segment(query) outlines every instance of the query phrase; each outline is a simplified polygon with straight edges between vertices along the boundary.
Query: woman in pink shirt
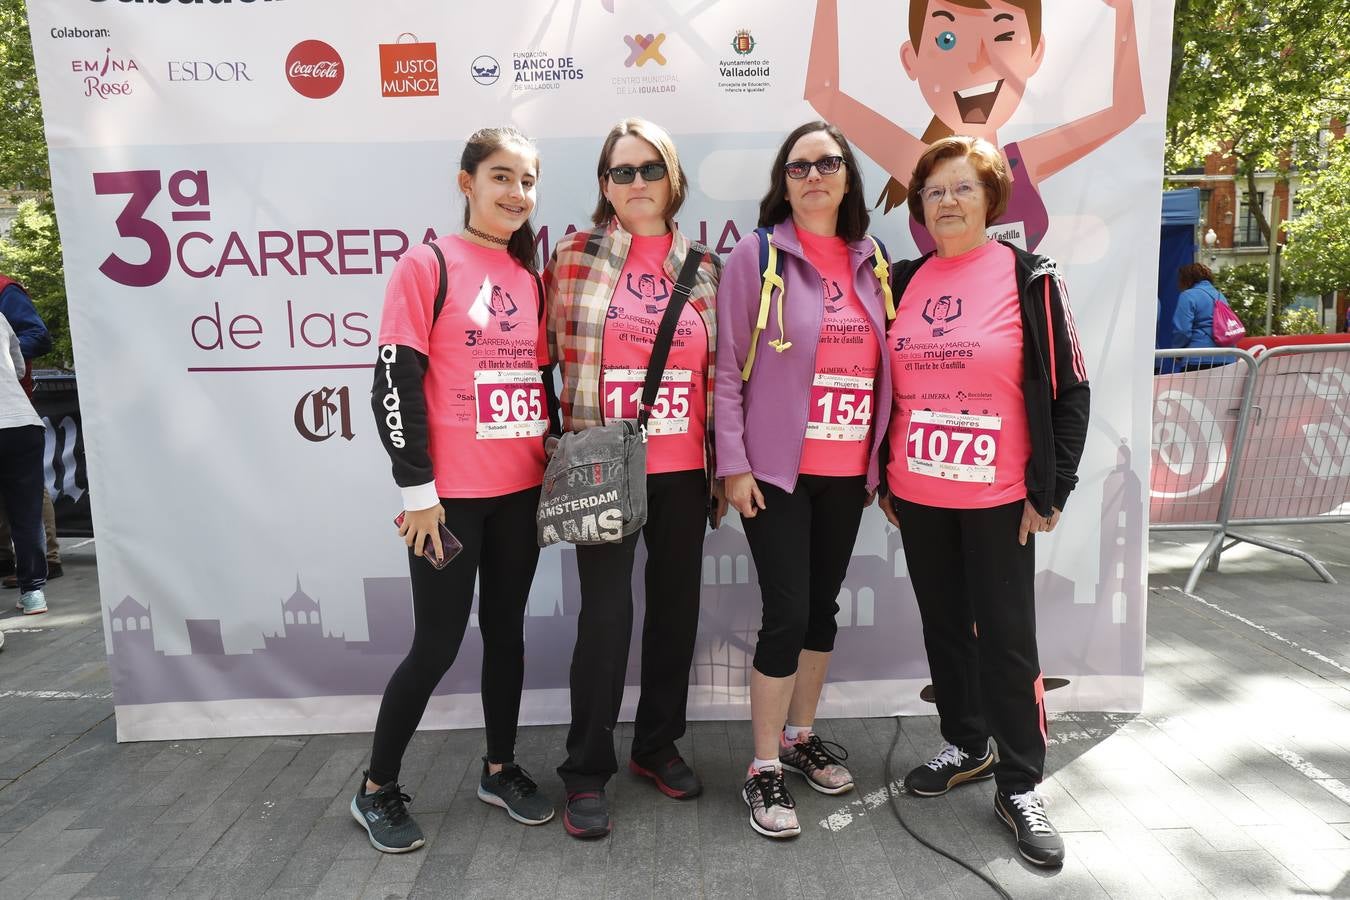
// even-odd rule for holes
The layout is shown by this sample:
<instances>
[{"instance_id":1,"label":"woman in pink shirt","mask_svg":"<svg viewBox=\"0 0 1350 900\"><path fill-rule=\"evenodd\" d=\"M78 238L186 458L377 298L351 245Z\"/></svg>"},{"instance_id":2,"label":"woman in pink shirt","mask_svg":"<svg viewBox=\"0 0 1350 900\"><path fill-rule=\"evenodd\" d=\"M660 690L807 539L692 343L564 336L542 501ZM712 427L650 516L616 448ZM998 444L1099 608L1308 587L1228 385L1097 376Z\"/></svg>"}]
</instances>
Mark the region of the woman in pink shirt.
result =
<instances>
[{"instance_id":1,"label":"woman in pink shirt","mask_svg":"<svg viewBox=\"0 0 1350 900\"><path fill-rule=\"evenodd\" d=\"M699 795L702 783L681 757L675 742L684 734L689 679L699 616L703 538L710 513L716 525L723 507L712 503L711 401L716 343L713 304L722 262L701 246L704 255L679 319L648 427L647 471L648 517L645 527L619 542L575 548L582 601L570 675L572 721L567 740L567 758L558 770L567 792L563 826L575 838L603 837L612 829L605 787L618 767L613 738L623 696L633 619L632 579L639 533L646 544L646 607L642 633L641 686L628 769L676 800ZM548 297L547 335L550 352L561 368L563 426L570 431L635 418L653 342L685 260L695 246L674 224L688 185L672 139L663 127L634 117L620 122L606 136L597 164L598 198L591 231L578 231L559 242L544 274Z\"/></svg>"},{"instance_id":2,"label":"woman in pink shirt","mask_svg":"<svg viewBox=\"0 0 1350 900\"><path fill-rule=\"evenodd\" d=\"M1036 642L1034 533L1053 531L1074 485L1087 429L1090 390L1063 283L1053 261L986 237L986 227L1003 212L1012 187L1004 158L992 144L980 138L952 137L936 141L919 159L907 189L910 211L924 222L937 251L896 269L897 314L886 340L894 378L883 511L900 532L919 607L944 744L932 760L909 771L904 785L915 796L936 796L963 782L995 778L995 813L1014 831L1021 855L1037 865L1060 865L1065 848L1034 788L1043 777L1047 733L1043 685ZM991 736L999 749L997 762L988 744Z\"/></svg>"},{"instance_id":3,"label":"woman in pink shirt","mask_svg":"<svg viewBox=\"0 0 1350 900\"><path fill-rule=\"evenodd\" d=\"M883 255L870 237L861 174L848 143L838 129L819 120L799 127L785 139L770 174L770 190L761 203L758 233L746 236L732 252L718 293L719 369L716 397L718 474L725 477L728 500L739 511L758 573L764 611L750 680L755 751L742 792L755 832L774 839L801 833L783 769L799 772L814 790L835 795L854 788L845 749L816 735L813 725L836 634L837 601L865 506L870 503L879 478L878 450L890 410L889 360L882 352L887 318ZM759 330L766 255L771 246L781 263L781 282L772 296L768 327Z\"/></svg>"},{"instance_id":4,"label":"woman in pink shirt","mask_svg":"<svg viewBox=\"0 0 1350 900\"><path fill-rule=\"evenodd\" d=\"M412 647L386 686L376 725L370 766L350 807L377 850L398 854L423 846L424 834L408 814L398 777L403 755L433 691L455 659L469 619L477 579L479 585L478 624L483 642L482 700L487 739L477 796L525 824L540 825L555 813L526 771L514 763L514 748L523 677L523 615L538 556L534 522L544 467L544 440L549 427L551 372L543 372L542 287L537 274L531 216L539 167L538 152L528 138L511 128L488 128L471 135L463 150L457 186L467 201L462 232L411 248L397 263L386 290L372 398L376 423L404 501L398 532L408 546L415 625ZM423 556L429 542L434 559L444 559L443 525L461 542L462 550L440 569Z\"/></svg>"}]
</instances>

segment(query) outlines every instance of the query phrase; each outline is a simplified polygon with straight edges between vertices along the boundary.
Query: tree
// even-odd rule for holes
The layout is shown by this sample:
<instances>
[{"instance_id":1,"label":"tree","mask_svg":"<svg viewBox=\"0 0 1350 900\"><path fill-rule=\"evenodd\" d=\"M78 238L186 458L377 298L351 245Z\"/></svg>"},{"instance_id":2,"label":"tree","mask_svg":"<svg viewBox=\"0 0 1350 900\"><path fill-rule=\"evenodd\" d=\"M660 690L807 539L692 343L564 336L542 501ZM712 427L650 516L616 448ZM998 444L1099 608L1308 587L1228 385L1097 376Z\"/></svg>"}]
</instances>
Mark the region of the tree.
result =
<instances>
[{"instance_id":1,"label":"tree","mask_svg":"<svg viewBox=\"0 0 1350 900\"><path fill-rule=\"evenodd\" d=\"M1214 286L1223 294L1229 305L1242 321L1250 336L1265 334L1265 319L1268 302L1268 289L1269 267L1266 261L1239 264L1214 272ZM1288 323L1295 321L1288 318L1291 311L1290 306L1299 294L1307 292L1307 286L1292 279L1287 268L1281 271L1281 283L1276 305L1276 316L1272 319L1276 334L1303 333L1289 330Z\"/></svg>"},{"instance_id":2,"label":"tree","mask_svg":"<svg viewBox=\"0 0 1350 900\"><path fill-rule=\"evenodd\" d=\"M1168 162L1174 171L1199 162L1212 151L1232 154L1250 197L1256 195L1255 173L1271 169L1286 179L1291 168L1308 169L1317 164L1319 131L1332 116L1345 120L1350 101L1350 4L1342 0L1282 0L1278 3L1253 3L1248 0L1177 0L1169 99L1167 143ZM1252 204L1262 236L1269 242L1272 227L1260 205Z\"/></svg>"},{"instance_id":3,"label":"tree","mask_svg":"<svg viewBox=\"0 0 1350 900\"><path fill-rule=\"evenodd\" d=\"M8 238L0 241L0 270L24 283L53 337L54 351L46 358L64 366L73 359L68 328L67 304L61 247L52 202L48 155L26 11L23 0L0 0L0 123L0 191L27 194Z\"/></svg>"},{"instance_id":4,"label":"tree","mask_svg":"<svg viewBox=\"0 0 1350 900\"><path fill-rule=\"evenodd\" d=\"M1296 198L1299 216L1287 224L1290 241L1287 251L1287 258L1310 288L1319 292L1331 291L1350 283L1350 140L1336 140L1329 146L1325 168L1307 173Z\"/></svg>"}]
</instances>

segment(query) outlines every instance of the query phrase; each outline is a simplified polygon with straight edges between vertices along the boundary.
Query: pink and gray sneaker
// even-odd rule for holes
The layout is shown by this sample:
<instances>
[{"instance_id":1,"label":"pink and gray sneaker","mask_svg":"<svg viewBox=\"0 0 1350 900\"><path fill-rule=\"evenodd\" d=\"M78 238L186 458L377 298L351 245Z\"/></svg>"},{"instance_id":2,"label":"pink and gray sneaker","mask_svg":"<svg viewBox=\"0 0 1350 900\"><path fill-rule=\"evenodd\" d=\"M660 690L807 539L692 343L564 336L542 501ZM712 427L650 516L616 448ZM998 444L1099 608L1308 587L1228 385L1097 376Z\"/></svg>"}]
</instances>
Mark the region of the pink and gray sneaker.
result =
<instances>
[{"instance_id":1,"label":"pink and gray sneaker","mask_svg":"<svg viewBox=\"0 0 1350 900\"><path fill-rule=\"evenodd\" d=\"M787 788L782 768L757 769L752 766L748 771L748 778L743 787L742 796L750 810L752 828L761 835L776 839L796 837L801 831L795 810L795 803Z\"/></svg>"},{"instance_id":2,"label":"pink and gray sneaker","mask_svg":"<svg viewBox=\"0 0 1350 900\"><path fill-rule=\"evenodd\" d=\"M784 767L805 777L812 788L821 793L832 795L842 794L853 789L854 781L850 771L842 764L848 757L847 751L837 743L822 740L813 731L801 736L794 741L788 741L785 732L780 735L779 758Z\"/></svg>"}]
</instances>

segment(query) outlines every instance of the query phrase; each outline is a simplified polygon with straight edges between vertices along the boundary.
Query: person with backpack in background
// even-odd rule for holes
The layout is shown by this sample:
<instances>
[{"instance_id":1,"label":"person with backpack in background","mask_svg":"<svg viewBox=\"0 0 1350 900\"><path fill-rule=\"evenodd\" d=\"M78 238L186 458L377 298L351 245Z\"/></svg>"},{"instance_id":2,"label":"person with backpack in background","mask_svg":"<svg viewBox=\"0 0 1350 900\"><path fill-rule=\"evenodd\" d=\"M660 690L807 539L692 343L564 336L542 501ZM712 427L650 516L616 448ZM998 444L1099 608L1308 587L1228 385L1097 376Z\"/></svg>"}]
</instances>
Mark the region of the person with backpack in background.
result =
<instances>
[{"instance_id":1,"label":"person with backpack in background","mask_svg":"<svg viewBox=\"0 0 1350 900\"><path fill-rule=\"evenodd\" d=\"M889 358L883 351L888 318L893 316L888 258L870 234L861 170L845 137L836 126L814 120L789 133L777 154L755 232L740 240L729 257L717 299L720 367L715 395L718 475L724 477L728 502L739 511L757 571L763 609L750 684L754 750L742 791L753 831L770 838L791 838L802 831L783 771L796 771L818 792L837 795L854 789L844 747L818 737L813 726L836 635L837 598L848 567L864 509L871 503L880 477L879 447L890 413L891 380Z\"/></svg>"},{"instance_id":2,"label":"person with backpack in background","mask_svg":"<svg viewBox=\"0 0 1350 900\"><path fill-rule=\"evenodd\" d=\"M1173 319L1173 343L1176 348L1198 348L1231 346L1245 334L1240 322L1213 283L1213 273L1206 265L1197 262L1182 266L1179 271L1179 285L1181 289ZM1176 362L1187 370L1210 368L1234 362L1237 357L1213 356L1209 357L1192 357Z\"/></svg>"},{"instance_id":3,"label":"person with backpack in background","mask_svg":"<svg viewBox=\"0 0 1350 900\"><path fill-rule=\"evenodd\" d=\"M0 315L0 500L11 513L17 579L20 592L17 608L25 615L43 614L48 610L44 592L47 576L46 560L43 553L41 509L42 504L44 428L20 383L24 362L19 340L6 318Z\"/></svg>"},{"instance_id":4,"label":"person with backpack in background","mask_svg":"<svg viewBox=\"0 0 1350 900\"><path fill-rule=\"evenodd\" d=\"M52 348L51 335L24 286L8 276L0 274L0 316L4 317L17 337L24 363L20 376L20 383L31 402L33 392L32 361L50 352ZM44 484L41 512L46 542L46 554L48 569L48 581L63 576L53 502ZM18 584L8 510L0 502L0 570L5 588L17 588Z\"/></svg>"}]
</instances>

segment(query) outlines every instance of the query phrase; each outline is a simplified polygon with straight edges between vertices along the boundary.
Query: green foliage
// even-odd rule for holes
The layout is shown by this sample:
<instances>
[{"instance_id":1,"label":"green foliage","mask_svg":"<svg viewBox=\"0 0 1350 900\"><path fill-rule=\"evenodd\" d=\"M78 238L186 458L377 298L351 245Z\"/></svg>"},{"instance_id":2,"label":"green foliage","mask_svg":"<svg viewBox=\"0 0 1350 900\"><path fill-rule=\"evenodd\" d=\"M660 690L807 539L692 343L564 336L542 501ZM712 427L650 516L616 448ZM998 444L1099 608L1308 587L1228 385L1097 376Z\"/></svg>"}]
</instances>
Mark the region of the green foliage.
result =
<instances>
[{"instance_id":1,"label":"green foliage","mask_svg":"<svg viewBox=\"0 0 1350 900\"><path fill-rule=\"evenodd\" d=\"M0 191L25 191L36 196L20 204L17 218L7 239L0 240L0 271L24 283L52 335L54 348L41 364L68 366L73 359L70 339L61 245L53 213L48 155L24 0L0 0Z\"/></svg>"},{"instance_id":2,"label":"green foliage","mask_svg":"<svg viewBox=\"0 0 1350 900\"><path fill-rule=\"evenodd\" d=\"M1173 171L1201 162L1208 152L1227 150L1238 160L1240 173L1258 169L1286 172L1290 165L1306 168L1316 163L1318 131L1332 115L1344 118L1350 99L1350 5L1343 0L1283 0L1279 3L1252 3L1248 0L1177 0L1168 117L1168 162Z\"/></svg>"},{"instance_id":3,"label":"green foliage","mask_svg":"<svg viewBox=\"0 0 1350 900\"><path fill-rule=\"evenodd\" d=\"M60 240L50 199L42 203L29 199L20 204L17 217L7 239L0 240L0 271L23 283L53 338L53 351L42 360L49 366L70 367L73 359L68 322L67 303Z\"/></svg>"},{"instance_id":4,"label":"green foliage","mask_svg":"<svg viewBox=\"0 0 1350 900\"><path fill-rule=\"evenodd\" d=\"M1326 167L1306 176L1296 196L1300 215L1288 224L1289 243L1286 254L1289 264L1297 266L1310 288L1319 292L1327 292L1350 284L1350 140L1339 140L1329 148Z\"/></svg>"},{"instance_id":5,"label":"green foliage","mask_svg":"<svg viewBox=\"0 0 1350 900\"><path fill-rule=\"evenodd\" d=\"M50 178L46 143L26 11L23 0L0 0L0 120L3 124L3 137L0 141L0 190L25 189L50 194Z\"/></svg>"},{"instance_id":6,"label":"green foliage","mask_svg":"<svg viewBox=\"0 0 1350 900\"><path fill-rule=\"evenodd\" d=\"M1319 314L1317 310L1310 307L1303 306L1283 310L1280 315L1278 333L1288 335L1296 335L1319 334L1324 333Z\"/></svg>"}]
</instances>

